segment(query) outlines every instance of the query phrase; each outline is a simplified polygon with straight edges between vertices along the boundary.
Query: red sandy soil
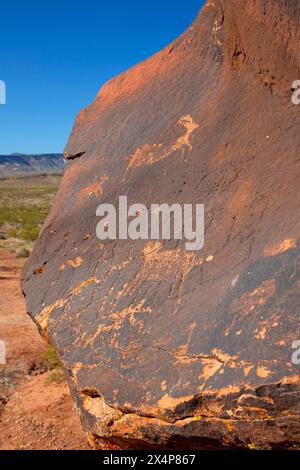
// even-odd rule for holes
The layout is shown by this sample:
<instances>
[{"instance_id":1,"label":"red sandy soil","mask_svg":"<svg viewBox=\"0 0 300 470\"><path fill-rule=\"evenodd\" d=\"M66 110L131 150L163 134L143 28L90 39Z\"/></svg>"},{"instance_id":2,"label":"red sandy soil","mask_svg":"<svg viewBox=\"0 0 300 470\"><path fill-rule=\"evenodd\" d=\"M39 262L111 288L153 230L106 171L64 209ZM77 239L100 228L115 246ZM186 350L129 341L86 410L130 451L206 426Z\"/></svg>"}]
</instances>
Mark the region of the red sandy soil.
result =
<instances>
[{"instance_id":1,"label":"red sandy soil","mask_svg":"<svg viewBox=\"0 0 300 470\"><path fill-rule=\"evenodd\" d=\"M39 359L48 346L40 337L34 324L26 314L25 305L19 286L20 274L24 260L16 259L14 255L3 250L0 254L0 339L6 343L7 353L7 364L0 366L0 450L25 449L35 450L39 449L46 450L89 449L76 412L66 383L47 383L47 379L52 372L39 373L37 366Z\"/></svg>"}]
</instances>

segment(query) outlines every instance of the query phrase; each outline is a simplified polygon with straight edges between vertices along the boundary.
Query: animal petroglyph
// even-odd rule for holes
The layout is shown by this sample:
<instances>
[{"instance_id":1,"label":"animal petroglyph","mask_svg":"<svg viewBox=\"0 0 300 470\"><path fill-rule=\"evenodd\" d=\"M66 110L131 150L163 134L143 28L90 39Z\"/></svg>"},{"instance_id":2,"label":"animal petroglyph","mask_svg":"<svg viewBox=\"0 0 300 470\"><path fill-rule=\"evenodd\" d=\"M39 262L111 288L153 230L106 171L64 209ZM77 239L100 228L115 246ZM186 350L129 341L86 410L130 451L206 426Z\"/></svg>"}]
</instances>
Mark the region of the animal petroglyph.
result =
<instances>
[{"instance_id":1,"label":"animal petroglyph","mask_svg":"<svg viewBox=\"0 0 300 470\"><path fill-rule=\"evenodd\" d=\"M135 151L129 158L129 164L126 170L124 179L126 179L130 170L141 166L152 165L170 156L176 152L181 150L181 155L184 161L187 162L187 157L193 147L190 141L192 134L199 126L190 115L185 115L179 119L176 125L184 128L185 132L171 145L167 148L164 148L164 144L161 143L157 144L145 144L141 147L135 150Z\"/></svg>"}]
</instances>

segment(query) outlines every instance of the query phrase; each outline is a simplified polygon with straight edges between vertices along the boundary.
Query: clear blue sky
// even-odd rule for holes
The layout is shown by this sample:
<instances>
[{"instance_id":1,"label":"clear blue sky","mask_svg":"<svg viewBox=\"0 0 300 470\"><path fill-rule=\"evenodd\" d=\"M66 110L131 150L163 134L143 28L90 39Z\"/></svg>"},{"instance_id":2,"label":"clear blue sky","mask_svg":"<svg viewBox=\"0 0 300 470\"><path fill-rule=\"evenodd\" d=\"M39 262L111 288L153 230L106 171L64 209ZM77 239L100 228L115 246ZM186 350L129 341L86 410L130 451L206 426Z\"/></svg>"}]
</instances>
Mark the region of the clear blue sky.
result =
<instances>
[{"instance_id":1,"label":"clear blue sky","mask_svg":"<svg viewBox=\"0 0 300 470\"><path fill-rule=\"evenodd\" d=\"M9 0L1 3L0 52L0 80L6 81L7 91L7 105L0 105L0 154L6 154L15 152L28 153L62 152L75 118L79 110L91 103L102 85L110 78L148 57L166 45L179 35L193 21L204 2L200 0L113 0L109 1L93 0Z\"/></svg>"}]
</instances>

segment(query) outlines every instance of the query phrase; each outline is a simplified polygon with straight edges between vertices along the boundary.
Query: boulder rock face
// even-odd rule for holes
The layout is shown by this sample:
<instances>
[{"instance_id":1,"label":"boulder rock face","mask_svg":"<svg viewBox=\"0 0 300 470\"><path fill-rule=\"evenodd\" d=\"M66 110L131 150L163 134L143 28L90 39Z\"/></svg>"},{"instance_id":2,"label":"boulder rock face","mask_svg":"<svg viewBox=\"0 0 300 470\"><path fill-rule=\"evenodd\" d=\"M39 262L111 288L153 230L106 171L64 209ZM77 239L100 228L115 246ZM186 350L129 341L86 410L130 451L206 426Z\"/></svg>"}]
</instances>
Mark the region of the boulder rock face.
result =
<instances>
[{"instance_id":1,"label":"boulder rock face","mask_svg":"<svg viewBox=\"0 0 300 470\"><path fill-rule=\"evenodd\" d=\"M90 442L98 448L149 449L294 448L300 446L300 383L297 351L293 347L300 338L300 158L300 108L291 103L293 81L300 78L300 3L296 0L208 0L193 24L180 38L150 59L107 83L91 105L79 113L65 152L69 162L58 196L24 272L23 287L29 312L41 331L56 347L63 362L70 386ZM205 243L202 251L186 251L184 241L164 240L99 240L96 236L96 210L100 202L118 205L119 196L128 195L128 204L205 204Z\"/></svg>"}]
</instances>

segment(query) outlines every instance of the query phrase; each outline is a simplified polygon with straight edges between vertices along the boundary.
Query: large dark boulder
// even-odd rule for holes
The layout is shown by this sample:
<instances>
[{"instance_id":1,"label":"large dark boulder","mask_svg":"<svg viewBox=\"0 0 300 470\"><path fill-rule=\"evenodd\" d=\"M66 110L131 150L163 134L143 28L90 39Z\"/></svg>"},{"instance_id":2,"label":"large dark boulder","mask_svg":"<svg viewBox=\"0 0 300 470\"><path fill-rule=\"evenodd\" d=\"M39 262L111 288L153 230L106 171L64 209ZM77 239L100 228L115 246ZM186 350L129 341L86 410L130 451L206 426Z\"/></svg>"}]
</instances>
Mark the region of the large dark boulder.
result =
<instances>
[{"instance_id":1,"label":"large dark boulder","mask_svg":"<svg viewBox=\"0 0 300 470\"><path fill-rule=\"evenodd\" d=\"M24 272L23 286L29 313L57 349L64 365L72 392L90 441L98 447L145 448L220 448L224 447L275 448L293 448L300 445L300 395L299 366L292 359L294 342L300 339L300 210L300 157L300 108L291 103L293 81L300 78L300 3L296 0L223 0L210 0L205 5L193 25L175 42L153 57L106 84L93 103L78 115L65 154L69 162L58 196ZM205 244L202 251L185 251L184 241L145 241L117 240L100 242L96 235L96 209L100 202L116 204L120 195L128 195L129 204L176 203L205 203Z\"/></svg>"}]
</instances>

